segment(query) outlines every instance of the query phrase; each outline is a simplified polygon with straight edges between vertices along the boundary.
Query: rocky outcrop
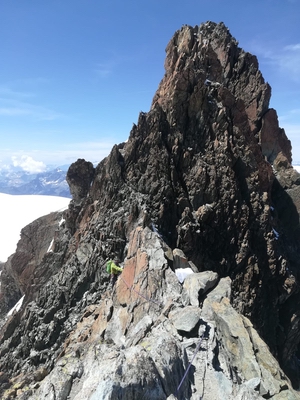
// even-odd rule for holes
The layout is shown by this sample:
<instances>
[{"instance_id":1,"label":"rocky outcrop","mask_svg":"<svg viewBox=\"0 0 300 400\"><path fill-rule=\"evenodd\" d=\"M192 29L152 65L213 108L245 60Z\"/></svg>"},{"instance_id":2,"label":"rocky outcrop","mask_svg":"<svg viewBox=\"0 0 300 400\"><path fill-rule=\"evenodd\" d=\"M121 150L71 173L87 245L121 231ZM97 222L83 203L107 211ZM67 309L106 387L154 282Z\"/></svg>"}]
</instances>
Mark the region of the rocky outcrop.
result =
<instances>
[{"instance_id":1,"label":"rocky outcrop","mask_svg":"<svg viewBox=\"0 0 300 400\"><path fill-rule=\"evenodd\" d=\"M70 187L70 191L72 195L72 201L71 201L68 209L65 214L67 227L70 232L74 234L76 230L76 220L80 211L83 202L88 193L95 174L95 170L92 163L88 162L83 159L79 159L69 167L66 177L66 179Z\"/></svg>"},{"instance_id":2,"label":"rocky outcrop","mask_svg":"<svg viewBox=\"0 0 300 400\"><path fill-rule=\"evenodd\" d=\"M88 162L83 159L79 159L69 167L66 177L67 183L69 184L71 195L72 195L72 199L75 205L79 205L86 196L89 190L92 181L94 176L94 168L92 163Z\"/></svg>"},{"instance_id":3,"label":"rocky outcrop","mask_svg":"<svg viewBox=\"0 0 300 400\"><path fill-rule=\"evenodd\" d=\"M29 290L27 303L2 328L0 338L0 368L6 374L0 387L4 398L37 399L110 399L117 398L132 399L147 398L221 399L300 398L290 385L299 388L299 363L297 357L300 337L299 312L299 211L298 200L299 176L291 166L291 147L283 129L279 128L275 110L269 110L270 88L261 75L256 57L240 49L224 24L208 22L198 27L183 26L172 38L166 49L166 72L155 95L149 113L141 113L126 143L114 146L110 154L94 169L90 163L80 160L71 166L67 176L73 198L65 217L65 224L59 229L57 247L52 253L58 262L52 273L47 275L37 290ZM107 257L117 257L124 261L124 270L113 292L107 290L109 279L104 268ZM182 284L176 276L176 269L193 271ZM42 259L40 269L48 267L47 257Z\"/></svg>"},{"instance_id":4,"label":"rocky outcrop","mask_svg":"<svg viewBox=\"0 0 300 400\"><path fill-rule=\"evenodd\" d=\"M7 313L17 302L24 294L26 297L26 301L34 297L39 288L43 286L49 279L53 275L55 275L62 262L64 253L62 250L64 240L61 227L64 223L62 212L54 212L46 216L39 218L28 225L21 230L21 237L18 243L16 252L12 254L4 265L1 275L0 298L0 318L3 322Z\"/></svg>"},{"instance_id":5,"label":"rocky outcrop","mask_svg":"<svg viewBox=\"0 0 300 400\"><path fill-rule=\"evenodd\" d=\"M34 376L35 382L28 389L21 380L14 390L18 398L43 399L93 399L120 398L169 399L173 398L217 400L230 399L295 399L299 398L268 348L248 319L240 315L231 305L231 281L229 277L221 279L213 290L209 278L202 285L203 292L197 305L191 305L191 299L183 286L179 283L175 273L170 267L166 252L167 247L158 236L147 228L137 228L132 234L123 272L118 280L115 293L103 292L100 303L86 306L81 318L66 339L62 351L57 358L53 370L48 374L40 369ZM30 357L38 356L33 350Z\"/></svg>"}]
</instances>

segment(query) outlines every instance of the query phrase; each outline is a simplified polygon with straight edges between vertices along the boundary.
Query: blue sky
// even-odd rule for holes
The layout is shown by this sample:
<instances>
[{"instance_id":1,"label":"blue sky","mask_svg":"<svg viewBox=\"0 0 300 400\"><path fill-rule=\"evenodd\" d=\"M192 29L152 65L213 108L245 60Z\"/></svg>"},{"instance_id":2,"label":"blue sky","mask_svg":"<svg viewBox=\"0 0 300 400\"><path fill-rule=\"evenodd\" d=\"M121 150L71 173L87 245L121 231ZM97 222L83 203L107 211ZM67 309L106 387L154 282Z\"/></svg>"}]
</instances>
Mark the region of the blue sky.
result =
<instances>
[{"instance_id":1,"label":"blue sky","mask_svg":"<svg viewBox=\"0 0 300 400\"><path fill-rule=\"evenodd\" d=\"M0 165L12 163L30 171L42 170L45 164L59 165L74 162L78 157L97 162L108 154L113 144L125 141L128 137L132 124L137 122L139 112L149 110L152 99L164 72L165 47L172 36L183 24L198 25L209 20L217 22L223 21L243 49L257 55L262 73L272 88L271 106L277 110L280 122L292 142L294 163L300 163L300 0L254 0L250 2L215 0L199 1L191 0L135 0L53 0L45 1L37 0L15 1L0 0L0 30L1 52L0 75Z\"/></svg>"}]
</instances>

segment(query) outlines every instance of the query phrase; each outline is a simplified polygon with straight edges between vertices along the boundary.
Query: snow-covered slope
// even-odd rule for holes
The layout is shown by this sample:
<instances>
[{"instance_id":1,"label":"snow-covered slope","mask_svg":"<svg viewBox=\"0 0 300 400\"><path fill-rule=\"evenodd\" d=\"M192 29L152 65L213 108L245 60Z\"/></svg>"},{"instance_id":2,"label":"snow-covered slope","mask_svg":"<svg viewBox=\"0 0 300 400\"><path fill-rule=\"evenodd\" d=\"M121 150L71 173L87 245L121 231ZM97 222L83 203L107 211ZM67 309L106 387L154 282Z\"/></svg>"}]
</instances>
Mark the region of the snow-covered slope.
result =
<instances>
[{"instance_id":1,"label":"snow-covered slope","mask_svg":"<svg viewBox=\"0 0 300 400\"><path fill-rule=\"evenodd\" d=\"M1 224L0 235L0 261L6 261L8 257L15 251L17 243L20 237L20 230L29 223L38 218L51 212L61 210L67 207L70 201L69 198L54 196L30 195L11 195L0 193L0 220Z\"/></svg>"},{"instance_id":2,"label":"snow-covered slope","mask_svg":"<svg viewBox=\"0 0 300 400\"><path fill-rule=\"evenodd\" d=\"M295 165L293 166L294 168L295 169L300 173L300 165Z\"/></svg>"}]
</instances>

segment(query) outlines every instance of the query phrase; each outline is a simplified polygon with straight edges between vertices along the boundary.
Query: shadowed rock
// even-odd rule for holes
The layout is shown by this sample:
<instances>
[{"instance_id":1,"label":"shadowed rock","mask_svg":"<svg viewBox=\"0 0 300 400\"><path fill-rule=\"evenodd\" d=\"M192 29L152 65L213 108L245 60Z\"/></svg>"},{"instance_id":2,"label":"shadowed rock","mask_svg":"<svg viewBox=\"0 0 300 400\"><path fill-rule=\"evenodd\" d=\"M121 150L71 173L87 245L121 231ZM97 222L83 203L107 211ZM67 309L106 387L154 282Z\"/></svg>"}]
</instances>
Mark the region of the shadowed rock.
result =
<instances>
[{"instance_id":1,"label":"shadowed rock","mask_svg":"<svg viewBox=\"0 0 300 400\"><path fill-rule=\"evenodd\" d=\"M275 398L297 399L300 395L293 390L287 372L295 387L299 387L299 362L297 358L300 337L299 250L299 175L291 168L291 144L278 124L276 112L269 109L270 88L261 75L256 57L242 50L223 23L208 22L196 27L184 26L173 36L166 49L165 74L155 95L149 112L140 114L127 142L114 146L110 154L94 170L91 163L80 159L69 168L68 177L73 198L65 215L65 225L59 227L52 256L44 256L44 245L39 258L39 271L46 271L34 290L29 284L23 307L5 323L0 332L0 368L8 378L0 382L1 398L38 399L45 398L68 399L165 399L173 396L186 399L225 400ZM113 290L108 290L109 277L105 269L106 259L120 257L124 269ZM193 268L192 285L179 283L175 272L178 267ZM17 280L12 277L15 293L22 289ZM26 270L30 263L25 261L22 269ZM187 378L181 381L188 367Z\"/></svg>"}]
</instances>

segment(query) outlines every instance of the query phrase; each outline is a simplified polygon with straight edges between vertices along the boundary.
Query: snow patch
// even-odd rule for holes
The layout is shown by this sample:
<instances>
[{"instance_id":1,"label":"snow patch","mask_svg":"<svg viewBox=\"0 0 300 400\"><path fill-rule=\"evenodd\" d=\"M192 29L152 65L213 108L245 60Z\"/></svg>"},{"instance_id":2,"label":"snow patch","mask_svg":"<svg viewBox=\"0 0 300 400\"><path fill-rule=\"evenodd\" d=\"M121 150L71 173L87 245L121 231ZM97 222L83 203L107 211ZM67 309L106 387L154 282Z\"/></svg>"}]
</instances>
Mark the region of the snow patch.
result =
<instances>
[{"instance_id":1,"label":"snow patch","mask_svg":"<svg viewBox=\"0 0 300 400\"><path fill-rule=\"evenodd\" d=\"M14 313L14 311L18 312L20 309L22 305L25 295L22 296L22 297L15 305L7 314L7 318L8 317Z\"/></svg>"},{"instance_id":2,"label":"snow patch","mask_svg":"<svg viewBox=\"0 0 300 400\"><path fill-rule=\"evenodd\" d=\"M0 238L0 261L5 262L9 256L15 252L18 241L19 241L21 229L39 217L49 214L50 212L61 211L67 208L70 201L69 198L54 196L32 195L11 195L0 193L0 219L1 223Z\"/></svg>"},{"instance_id":3,"label":"snow patch","mask_svg":"<svg viewBox=\"0 0 300 400\"><path fill-rule=\"evenodd\" d=\"M175 270L175 273L180 283L183 283L186 277L189 275L194 273L192 269L190 268L179 268Z\"/></svg>"},{"instance_id":4,"label":"snow patch","mask_svg":"<svg viewBox=\"0 0 300 400\"><path fill-rule=\"evenodd\" d=\"M279 233L273 228L272 230L275 236L275 238L277 241L279 237Z\"/></svg>"},{"instance_id":5,"label":"snow patch","mask_svg":"<svg viewBox=\"0 0 300 400\"><path fill-rule=\"evenodd\" d=\"M52 248L54 241L54 239L52 239L52 240L47 251L47 253L52 252Z\"/></svg>"},{"instance_id":6,"label":"snow patch","mask_svg":"<svg viewBox=\"0 0 300 400\"><path fill-rule=\"evenodd\" d=\"M294 165L293 168L297 170L295 171L298 171L300 174L300 165Z\"/></svg>"}]
</instances>

